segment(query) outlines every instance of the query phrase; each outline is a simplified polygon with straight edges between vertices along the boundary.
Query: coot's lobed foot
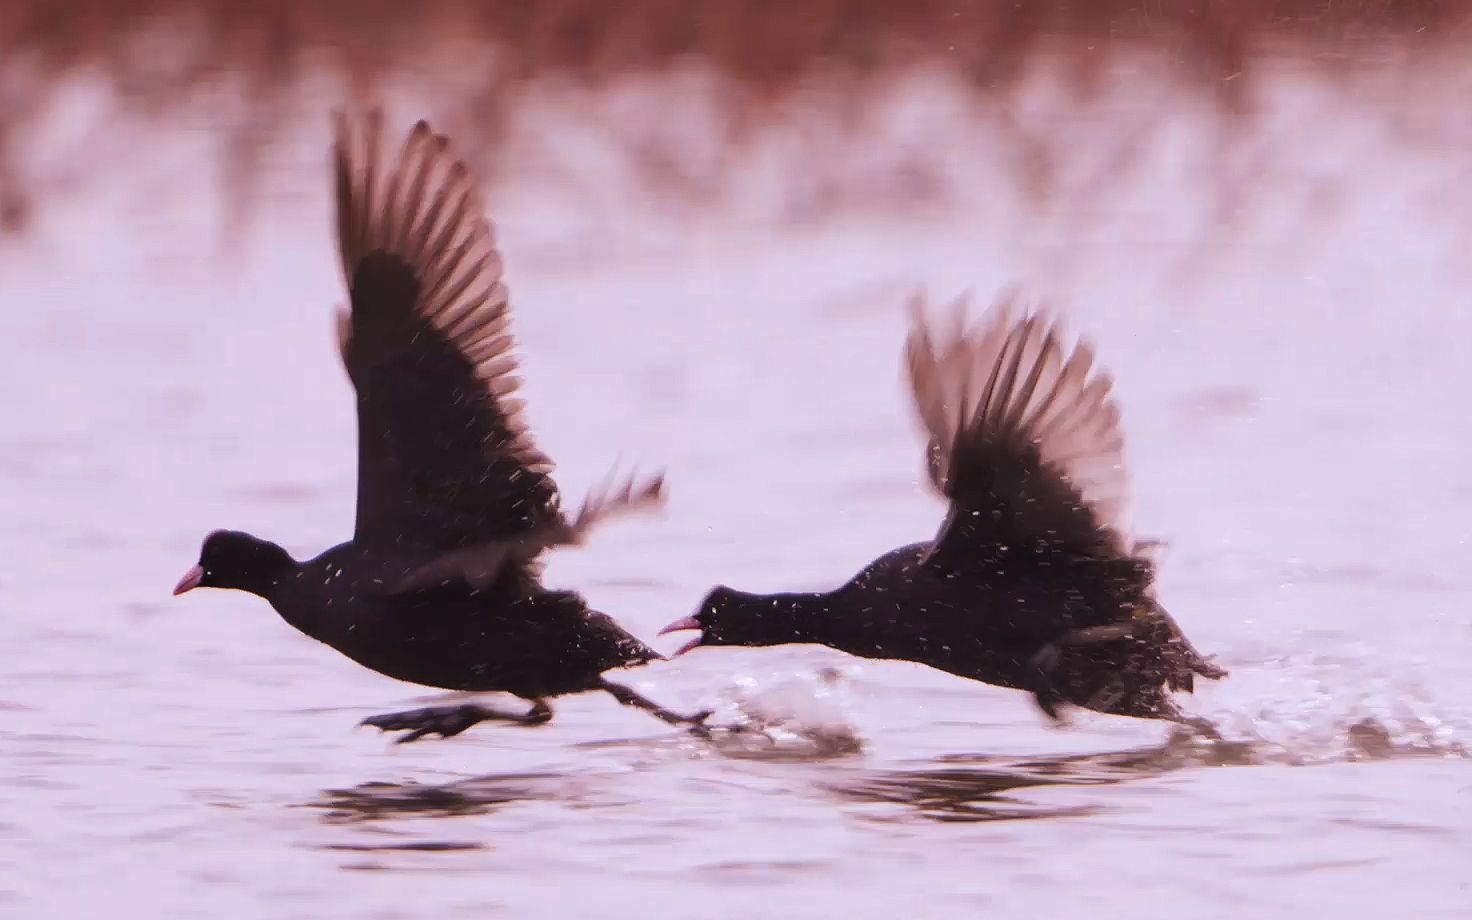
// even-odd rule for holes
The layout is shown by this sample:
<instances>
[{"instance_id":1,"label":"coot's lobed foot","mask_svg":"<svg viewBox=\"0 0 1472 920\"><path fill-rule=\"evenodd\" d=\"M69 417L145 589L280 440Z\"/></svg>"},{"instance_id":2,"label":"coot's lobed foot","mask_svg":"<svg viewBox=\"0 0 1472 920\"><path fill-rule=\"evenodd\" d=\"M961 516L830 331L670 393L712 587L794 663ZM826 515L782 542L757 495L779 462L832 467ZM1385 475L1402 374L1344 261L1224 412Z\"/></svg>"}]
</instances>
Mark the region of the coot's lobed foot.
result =
<instances>
[{"instance_id":1,"label":"coot's lobed foot","mask_svg":"<svg viewBox=\"0 0 1472 920\"><path fill-rule=\"evenodd\" d=\"M551 717L551 710L538 707L525 714L501 712L475 703L427 708L379 715L364 719L361 725L369 725L384 731L403 731L407 733L395 741L400 744L412 742L431 734L436 734L443 738L452 737L483 721L506 721L529 726L545 724Z\"/></svg>"}]
</instances>

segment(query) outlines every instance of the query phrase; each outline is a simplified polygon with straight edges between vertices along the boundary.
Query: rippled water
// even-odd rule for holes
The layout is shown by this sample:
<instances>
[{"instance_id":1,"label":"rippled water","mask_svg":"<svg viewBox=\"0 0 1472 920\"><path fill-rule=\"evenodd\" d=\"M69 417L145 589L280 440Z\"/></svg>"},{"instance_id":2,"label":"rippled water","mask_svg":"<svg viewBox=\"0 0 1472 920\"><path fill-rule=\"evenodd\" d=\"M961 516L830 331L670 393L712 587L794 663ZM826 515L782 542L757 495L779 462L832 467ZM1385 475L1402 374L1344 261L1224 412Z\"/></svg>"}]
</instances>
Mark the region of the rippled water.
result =
<instances>
[{"instance_id":1,"label":"rippled water","mask_svg":"<svg viewBox=\"0 0 1472 920\"><path fill-rule=\"evenodd\" d=\"M306 202L272 205L245 255L211 262L207 214L147 208L151 193L203 168L186 143L119 189L77 204L0 262L0 382L7 392L0 469L7 521L0 542L0 913L8 916L563 917L1222 916L1467 916L1472 835L1472 631L1467 554L1472 485L1463 397L1472 385L1464 213L1434 190L1455 185L1459 161L1408 150L1340 108L1311 123L1285 101L1261 149L1349 180L1332 222L1293 224L1301 199L1290 175L1257 225L1203 262L1194 185L1169 148L1101 223L1016 222L1019 208L1004 183L979 177L971 195L996 206L923 220L861 221L781 231L721 212L668 223L601 199L574 213L566 189L526 184L497 208L515 296L533 421L574 497L617 457L669 466L674 497L666 515L608 526L588 549L554 556L549 573L645 637L691 608L714 581L759 591L833 585L881 550L932 533L941 507L920 485L920 445L898 382L903 297L920 281L939 296L1021 279L1054 296L1119 377L1142 536L1166 539L1162 596L1195 642L1233 671L1186 702L1223 725L1227 742L1206 744L1157 725L1083 714L1066 731L1048 728L1025 697L904 664L862 662L818 649L707 650L625 676L667 706L718 705L717 723L754 729L700 743L598 695L561 699L549 727L482 727L450 742L393 747L356 720L437 696L369 673L287 628L261 601L225 593L167 596L208 528L248 528L310 555L349 533L354 478L352 400L332 347L330 308L340 297L317 179ZM319 137L297 165L316 169Z\"/></svg>"}]
</instances>

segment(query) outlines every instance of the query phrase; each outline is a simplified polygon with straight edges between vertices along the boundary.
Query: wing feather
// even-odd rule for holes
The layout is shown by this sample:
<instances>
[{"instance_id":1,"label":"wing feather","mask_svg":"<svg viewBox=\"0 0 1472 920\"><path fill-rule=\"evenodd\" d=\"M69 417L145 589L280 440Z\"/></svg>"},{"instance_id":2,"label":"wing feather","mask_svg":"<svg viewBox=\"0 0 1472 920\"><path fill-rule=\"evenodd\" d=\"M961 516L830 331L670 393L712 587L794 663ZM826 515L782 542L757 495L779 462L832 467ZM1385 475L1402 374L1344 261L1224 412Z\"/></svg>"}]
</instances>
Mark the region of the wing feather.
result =
<instances>
[{"instance_id":1,"label":"wing feather","mask_svg":"<svg viewBox=\"0 0 1472 920\"><path fill-rule=\"evenodd\" d=\"M1086 342L1066 349L1058 322L1045 307L1021 310L1019 289L1005 290L981 321L967 328L960 319L930 321L921 296L911 301L912 325L904 354L916 413L929 438L928 455L933 486L952 501L952 513L935 549L937 556L982 550L979 542L1038 538L1075 545L1087 552L1123 552L1122 516L1127 490L1119 409L1113 398L1111 376L1095 367L1094 351ZM956 302L949 309L964 313L965 302Z\"/></svg>"},{"instance_id":2,"label":"wing feather","mask_svg":"<svg viewBox=\"0 0 1472 920\"><path fill-rule=\"evenodd\" d=\"M414 547L438 556L405 572L404 585L421 586L455 574L483 585L510 559L532 572L536 555L548 546L577 542L597 521L619 511L647 506L662 496L662 475L591 495L574 522L562 516L551 460L535 445L526 418L503 263L476 179L448 139L420 120L390 157L384 155L382 115L376 110L358 117L337 113L332 151L338 244L352 307L338 319L339 348L358 395L359 449L358 541Z\"/></svg>"}]
</instances>

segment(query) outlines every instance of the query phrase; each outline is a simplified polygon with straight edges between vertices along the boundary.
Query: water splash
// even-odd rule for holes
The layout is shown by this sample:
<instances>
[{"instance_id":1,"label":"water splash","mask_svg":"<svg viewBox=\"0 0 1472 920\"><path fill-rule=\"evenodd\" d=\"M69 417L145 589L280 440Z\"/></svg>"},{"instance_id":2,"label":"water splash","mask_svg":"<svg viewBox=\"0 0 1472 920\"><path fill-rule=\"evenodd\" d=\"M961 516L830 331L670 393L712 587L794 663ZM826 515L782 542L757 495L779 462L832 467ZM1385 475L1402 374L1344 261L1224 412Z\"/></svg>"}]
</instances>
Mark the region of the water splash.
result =
<instances>
[{"instance_id":1,"label":"water splash","mask_svg":"<svg viewBox=\"0 0 1472 920\"><path fill-rule=\"evenodd\" d=\"M1124 752L1087 752L1048 762L1019 761L1009 766L1030 773L1035 766L1071 771L1107 769L1111 781L1191 767L1270 765L1310 765L1422 757L1472 757L1472 714L1446 705L1426 686L1422 669L1407 661L1397 668L1362 649L1347 654L1294 656L1234 667L1232 679L1214 697L1217 704L1201 712L1222 733L1215 739L1185 726L1174 728L1163 745ZM853 669L826 668L741 673L722 693L709 723L714 729L708 743L721 755L734 758L802 761L830 759L864 753L865 745L850 688Z\"/></svg>"},{"instance_id":2,"label":"water splash","mask_svg":"<svg viewBox=\"0 0 1472 920\"><path fill-rule=\"evenodd\" d=\"M1425 682L1431 675L1419 661L1388 661L1368 648L1356 647L1338 654L1316 653L1282 657L1235 669L1230 685L1223 685L1224 709L1208 715L1234 743L1251 748L1253 762L1304 765L1413 757L1472 757L1472 713L1445 704Z\"/></svg>"},{"instance_id":3,"label":"water splash","mask_svg":"<svg viewBox=\"0 0 1472 920\"><path fill-rule=\"evenodd\" d=\"M713 747L724 756L744 759L817 761L862 753L865 746L851 713L852 701L848 694L848 675L838 668L826 667L815 670L779 671L762 675L742 674L722 694L709 723L714 730L710 738Z\"/></svg>"}]
</instances>

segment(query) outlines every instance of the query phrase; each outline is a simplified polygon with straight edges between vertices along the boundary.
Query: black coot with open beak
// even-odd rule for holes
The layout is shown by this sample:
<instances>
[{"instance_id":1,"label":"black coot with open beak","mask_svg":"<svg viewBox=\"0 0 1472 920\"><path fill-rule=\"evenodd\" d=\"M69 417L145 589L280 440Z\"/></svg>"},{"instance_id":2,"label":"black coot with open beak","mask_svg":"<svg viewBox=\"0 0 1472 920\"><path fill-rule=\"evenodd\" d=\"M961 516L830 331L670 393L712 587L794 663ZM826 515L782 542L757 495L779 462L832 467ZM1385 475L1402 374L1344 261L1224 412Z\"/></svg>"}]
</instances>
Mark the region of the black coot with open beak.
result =
<instances>
[{"instance_id":1,"label":"black coot with open beak","mask_svg":"<svg viewBox=\"0 0 1472 920\"><path fill-rule=\"evenodd\" d=\"M1168 691L1193 689L1195 676L1218 679L1227 673L1197 652L1155 596L1153 566L1141 543L1127 541L1119 519L1126 488L1118 410L1108 373L1096 367L1090 346L1065 347L1058 326L1042 311L1018 314L1016 292L1010 292L980 324L967 328L962 301L945 329L934 329L917 297L905 362L914 405L928 437L929 482L950 505L935 539L893 549L834 591L752 595L723 586L713 589L695 612L660 631L700 630L677 654L708 646L765 646L811 642L868 658L913 661L986 683L1029 691L1043 711L1056 719L1065 703L1120 715L1188 722L1210 732L1209 724L1182 716Z\"/></svg>"}]
</instances>

